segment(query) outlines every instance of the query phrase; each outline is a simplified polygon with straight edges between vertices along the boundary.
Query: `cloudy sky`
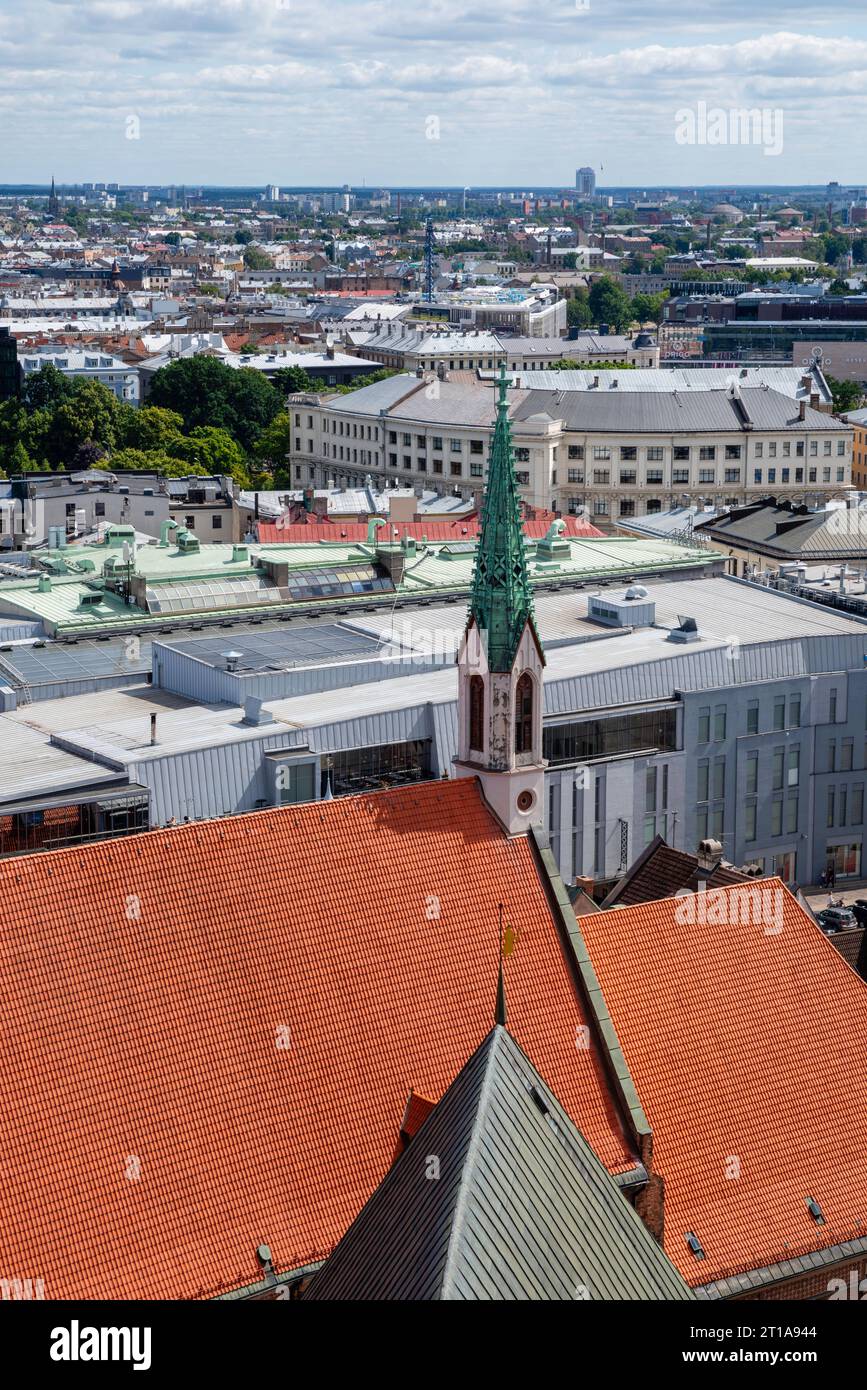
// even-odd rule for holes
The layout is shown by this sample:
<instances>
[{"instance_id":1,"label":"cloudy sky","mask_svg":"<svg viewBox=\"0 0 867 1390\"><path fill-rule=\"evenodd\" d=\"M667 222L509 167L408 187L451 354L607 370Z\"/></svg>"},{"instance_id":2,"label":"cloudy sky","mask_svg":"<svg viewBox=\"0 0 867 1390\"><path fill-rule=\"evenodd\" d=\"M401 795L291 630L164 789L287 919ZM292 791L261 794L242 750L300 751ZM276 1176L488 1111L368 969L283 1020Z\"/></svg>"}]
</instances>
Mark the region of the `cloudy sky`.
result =
<instances>
[{"instance_id":1,"label":"cloudy sky","mask_svg":"<svg viewBox=\"0 0 867 1390\"><path fill-rule=\"evenodd\" d=\"M3 124L0 182L93 181L303 185L356 184L571 186L577 164L597 167L601 184L866 183L863 134L867 115L867 14L861 5L801 0L701 0L671 6L648 0L213 0L0 0L0 102ZM699 109L766 108L766 136L755 143L677 143L678 114Z\"/></svg>"}]
</instances>

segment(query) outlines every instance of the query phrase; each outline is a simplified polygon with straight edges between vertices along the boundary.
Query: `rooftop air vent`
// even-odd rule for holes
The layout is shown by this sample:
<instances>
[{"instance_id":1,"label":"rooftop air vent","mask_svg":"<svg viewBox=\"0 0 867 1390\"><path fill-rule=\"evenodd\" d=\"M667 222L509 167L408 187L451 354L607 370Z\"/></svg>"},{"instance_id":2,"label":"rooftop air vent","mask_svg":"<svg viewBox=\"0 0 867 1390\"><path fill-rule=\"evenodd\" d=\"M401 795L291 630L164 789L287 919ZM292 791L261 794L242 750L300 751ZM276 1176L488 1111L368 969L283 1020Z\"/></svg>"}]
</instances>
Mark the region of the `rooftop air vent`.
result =
<instances>
[{"instance_id":1,"label":"rooftop air vent","mask_svg":"<svg viewBox=\"0 0 867 1390\"><path fill-rule=\"evenodd\" d=\"M697 1260L701 1260L706 1258L705 1252L698 1237L693 1232L686 1232L685 1237L688 1247Z\"/></svg>"}]
</instances>

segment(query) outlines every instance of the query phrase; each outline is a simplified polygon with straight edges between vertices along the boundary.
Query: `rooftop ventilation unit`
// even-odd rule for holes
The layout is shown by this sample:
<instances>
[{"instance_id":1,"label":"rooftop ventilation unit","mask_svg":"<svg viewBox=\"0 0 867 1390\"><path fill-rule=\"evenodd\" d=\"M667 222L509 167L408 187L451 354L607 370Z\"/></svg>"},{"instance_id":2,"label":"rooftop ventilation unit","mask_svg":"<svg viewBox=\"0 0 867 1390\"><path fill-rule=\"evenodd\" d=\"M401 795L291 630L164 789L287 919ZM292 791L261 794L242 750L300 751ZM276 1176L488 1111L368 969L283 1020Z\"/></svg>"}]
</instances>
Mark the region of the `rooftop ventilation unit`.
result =
<instances>
[{"instance_id":1,"label":"rooftop ventilation unit","mask_svg":"<svg viewBox=\"0 0 867 1390\"><path fill-rule=\"evenodd\" d=\"M655 601L647 597L647 590L640 586L631 586L624 593L612 595L591 595L588 600L588 619L609 627L615 628L652 627L655 622Z\"/></svg>"}]
</instances>

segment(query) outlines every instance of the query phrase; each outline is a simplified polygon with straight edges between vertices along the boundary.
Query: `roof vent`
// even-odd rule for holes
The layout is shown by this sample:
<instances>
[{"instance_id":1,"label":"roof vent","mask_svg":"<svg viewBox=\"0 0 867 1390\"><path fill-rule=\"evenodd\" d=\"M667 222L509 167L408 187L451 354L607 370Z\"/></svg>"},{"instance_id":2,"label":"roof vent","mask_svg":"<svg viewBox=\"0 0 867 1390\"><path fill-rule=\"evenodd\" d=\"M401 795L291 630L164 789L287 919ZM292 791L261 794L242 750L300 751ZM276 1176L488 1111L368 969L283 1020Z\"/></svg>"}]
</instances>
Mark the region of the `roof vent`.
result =
<instances>
[{"instance_id":1,"label":"roof vent","mask_svg":"<svg viewBox=\"0 0 867 1390\"><path fill-rule=\"evenodd\" d=\"M817 1224L822 1225L826 1224L826 1220L820 1206L813 1196L809 1196L805 1199L807 1208L811 1216Z\"/></svg>"},{"instance_id":2,"label":"roof vent","mask_svg":"<svg viewBox=\"0 0 867 1390\"><path fill-rule=\"evenodd\" d=\"M237 672L238 664L243 657L243 653L233 650L222 653L222 656L225 661L225 669L230 672Z\"/></svg>"},{"instance_id":3,"label":"roof vent","mask_svg":"<svg viewBox=\"0 0 867 1390\"><path fill-rule=\"evenodd\" d=\"M685 1235L686 1242L690 1250L696 1259L702 1260L706 1258L705 1252L697 1236L691 1232L687 1232Z\"/></svg>"},{"instance_id":4,"label":"roof vent","mask_svg":"<svg viewBox=\"0 0 867 1390\"><path fill-rule=\"evenodd\" d=\"M263 699L252 695L245 698L243 724L255 727L273 722L273 717L271 713L263 708Z\"/></svg>"}]
</instances>

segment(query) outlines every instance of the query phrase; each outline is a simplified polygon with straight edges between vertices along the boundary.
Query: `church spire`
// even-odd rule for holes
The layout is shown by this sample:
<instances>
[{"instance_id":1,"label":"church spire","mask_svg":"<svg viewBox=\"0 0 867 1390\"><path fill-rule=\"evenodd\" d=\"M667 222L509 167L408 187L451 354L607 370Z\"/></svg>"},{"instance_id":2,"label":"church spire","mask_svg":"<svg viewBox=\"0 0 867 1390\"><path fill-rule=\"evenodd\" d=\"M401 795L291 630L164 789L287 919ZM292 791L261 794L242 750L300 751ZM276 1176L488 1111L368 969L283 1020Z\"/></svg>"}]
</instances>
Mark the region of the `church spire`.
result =
<instances>
[{"instance_id":1,"label":"church spire","mask_svg":"<svg viewBox=\"0 0 867 1390\"><path fill-rule=\"evenodd\" d=\"M485 636L488 665L492 672L510 671L524 630L529 620L535 632L532 594L526 559L509 419L505 366L501 365L498 387L497 416L491 447L480 534L477 548L470 604L470 617Z\"/></svg>"}]
</instances>

